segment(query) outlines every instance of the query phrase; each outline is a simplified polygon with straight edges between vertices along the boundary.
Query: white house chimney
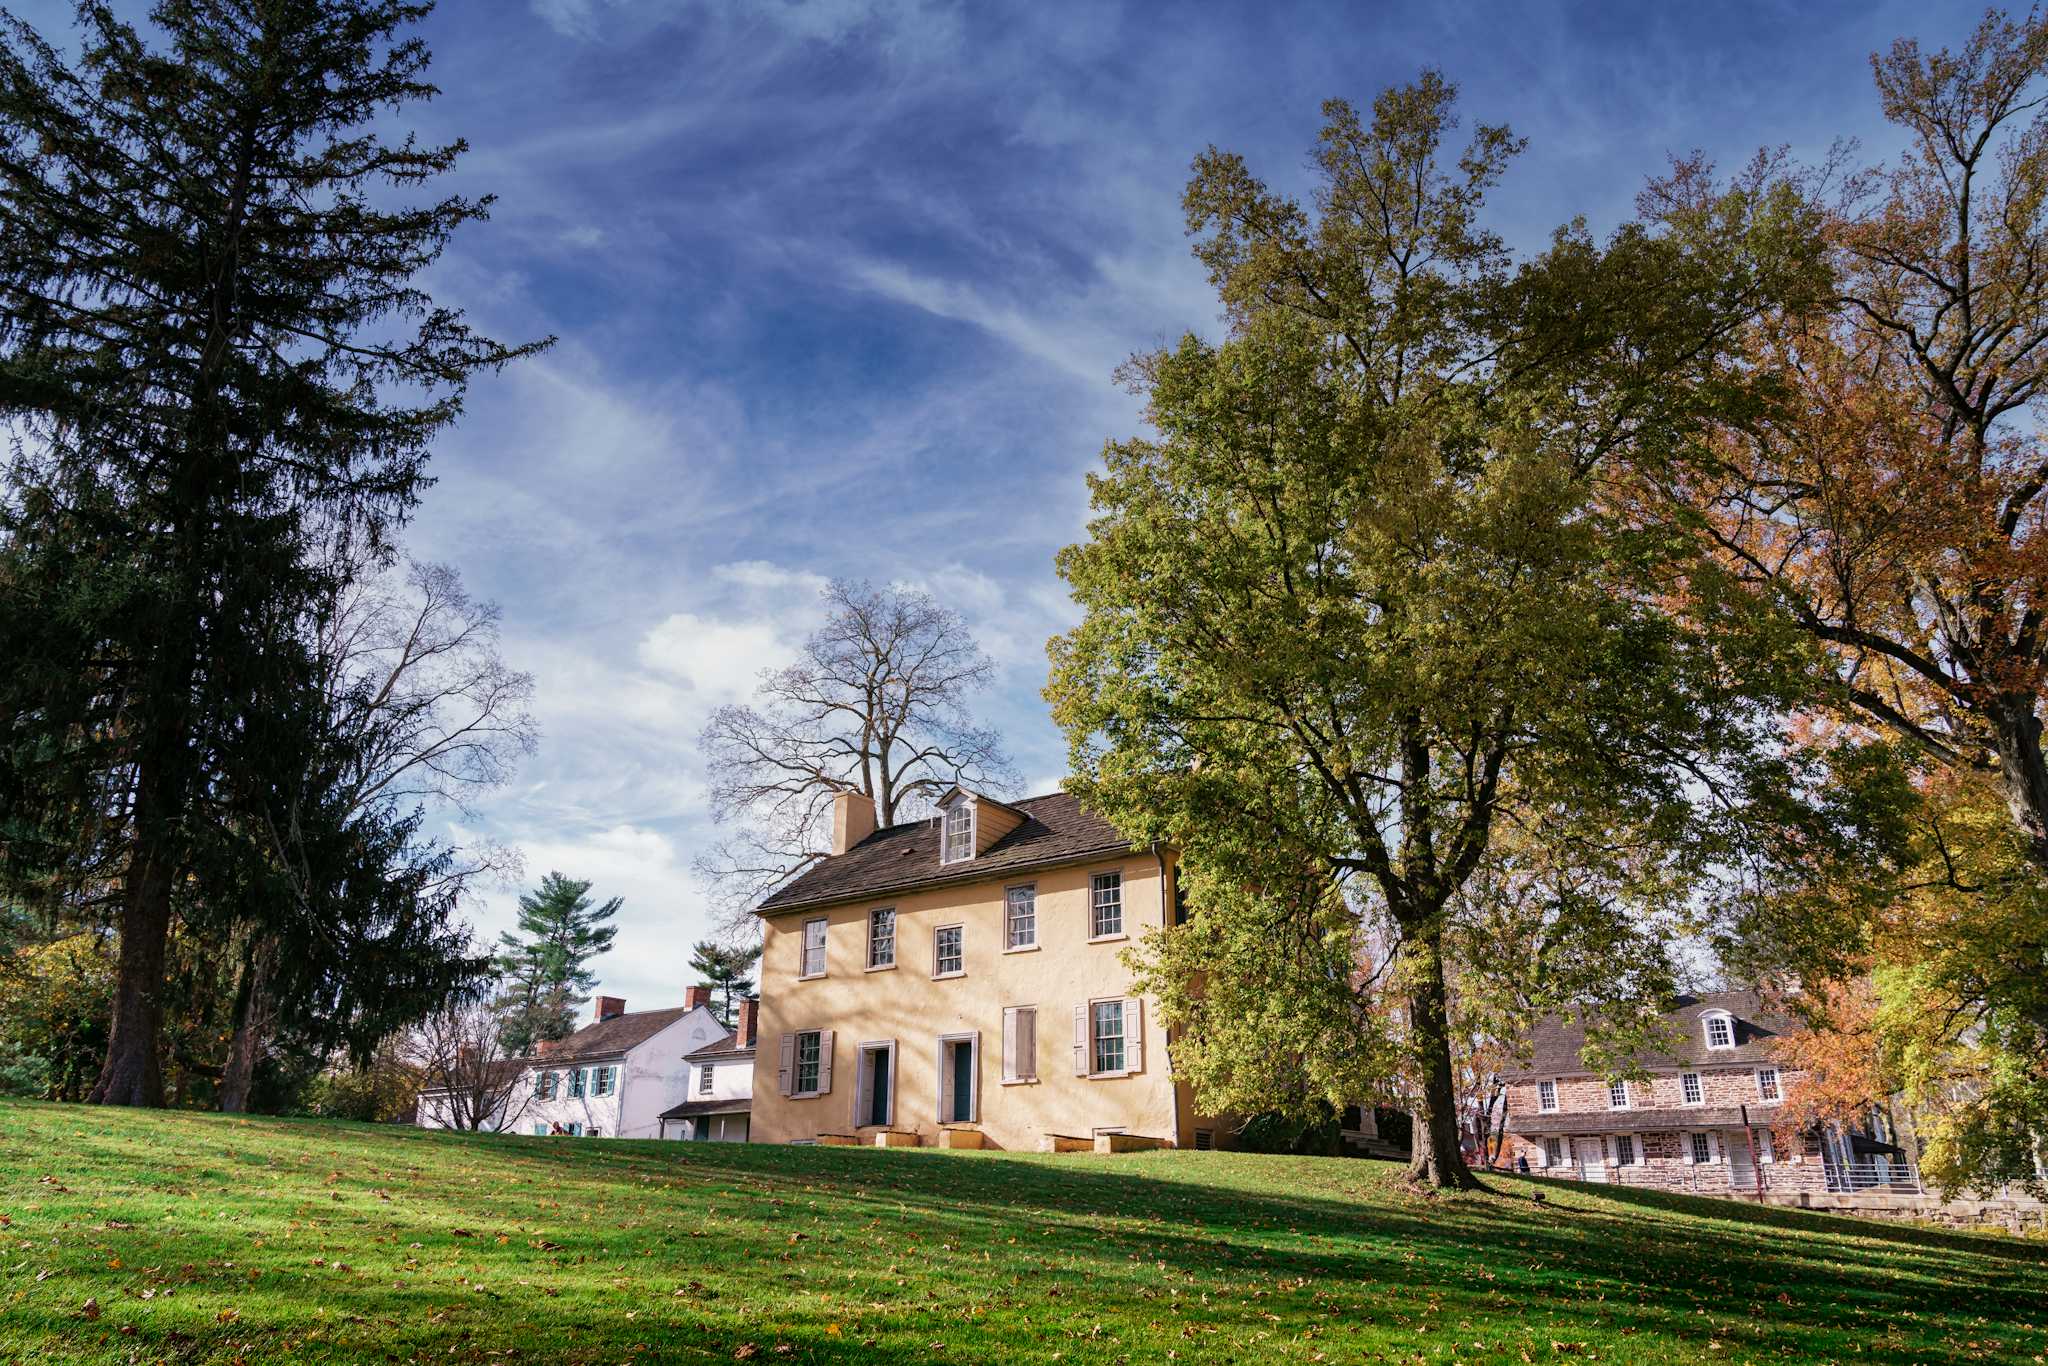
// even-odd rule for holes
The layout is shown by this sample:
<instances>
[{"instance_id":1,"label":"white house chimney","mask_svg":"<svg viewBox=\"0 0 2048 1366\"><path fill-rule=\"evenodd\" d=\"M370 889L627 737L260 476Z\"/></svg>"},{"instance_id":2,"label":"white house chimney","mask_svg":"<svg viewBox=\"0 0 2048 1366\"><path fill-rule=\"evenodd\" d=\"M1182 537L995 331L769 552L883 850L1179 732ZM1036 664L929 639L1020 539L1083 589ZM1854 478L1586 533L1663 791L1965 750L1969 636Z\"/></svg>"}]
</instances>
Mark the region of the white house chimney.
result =
<instances>
[{"instance_id":1,"label":"white house chimney","mask_svg":"<svg viewBox=\"0 0 2048 1366\"><path fill-rule=\"evenodd\" d=\"M876 830L876 813L873 799L861 793L842 791L834 794L832 822L832 855L844 854Z\"/></svg>"}]
</instances>

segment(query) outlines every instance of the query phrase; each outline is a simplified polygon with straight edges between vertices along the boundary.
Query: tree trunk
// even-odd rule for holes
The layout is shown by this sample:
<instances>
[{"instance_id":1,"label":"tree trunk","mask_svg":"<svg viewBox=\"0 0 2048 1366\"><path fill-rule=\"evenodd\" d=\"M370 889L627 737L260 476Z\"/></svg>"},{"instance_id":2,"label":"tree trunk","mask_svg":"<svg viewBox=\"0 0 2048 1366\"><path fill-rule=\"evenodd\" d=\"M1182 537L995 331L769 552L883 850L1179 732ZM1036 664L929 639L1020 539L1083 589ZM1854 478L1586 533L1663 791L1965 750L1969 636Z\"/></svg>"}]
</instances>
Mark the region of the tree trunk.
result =
<instances>
[{"instance_id":1,"label":"tree trunk","mask_svg":"<svg viewBox=\"0 0 2048 1366\"><path fill-rule=\"evenodd\" d=\"M120 930L120 952L113 1003L107 1056L99 1077L87 1099L90 1103L158 1107L164 1106L163 1078L158 1054L166 948L171 916L172 875L166 860L150 840L140 837L130 859Z\"/></svg>"},{"instance_id":2,"label":"tree trunk","mask_svg":"<svg viewBox=\"0 0 2048 1366\"><path fill-rule=\"evenodd\" d=\"M274 1000L270 985L276 951L273 942L264 938L252 946L238 998L234 1032L220 1087L219 1104L223 1113L246 1113L257 1061L270 1032L274 1013Z\"/></svg>"},{"instance_id":3,"label":"tree trunk","mask_svg":"<svg viewBox=\"0 0 2048 1366\"><path fill-rule=\"evenodd\" d=\"M1438 937L1429 933L1410 941L1408 1024L1410 1042L1420 1075L1420 1101L1413 1113L1412 1158L1408 1173L1408 1182L1420 1186L1451 1189L1481 1189L1462 1156L1457 1126L1457 1105L1448 1038L1447 992Z\"/></svg>"},{"instance_id":4,"label":"tree trunk","mask_svg":"<svg viewBox=\"0 0 2048 1366\"><path fill-rule=\"evenodd\" d=\"M2000 700L1991 710L2000 763L2000 779L2012 820L2027 840L2030 857L2038 867L2048 871L2048 760L2043 759L2042 724L2034 709L2034 698L2028 694Z\"/></svg>"}]
</instances>

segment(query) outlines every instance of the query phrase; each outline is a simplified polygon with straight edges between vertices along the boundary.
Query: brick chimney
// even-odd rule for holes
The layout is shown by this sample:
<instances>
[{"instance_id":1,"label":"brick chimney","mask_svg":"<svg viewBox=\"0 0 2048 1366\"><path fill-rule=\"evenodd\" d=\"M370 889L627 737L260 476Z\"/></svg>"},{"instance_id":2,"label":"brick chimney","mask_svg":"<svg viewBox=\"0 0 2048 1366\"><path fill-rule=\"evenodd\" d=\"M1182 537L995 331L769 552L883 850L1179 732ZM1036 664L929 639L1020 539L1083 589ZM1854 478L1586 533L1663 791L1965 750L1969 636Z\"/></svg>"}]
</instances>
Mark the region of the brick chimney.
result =
<instances>
[{"instance_id":1,"label":"brick chimney","mask_svg":"<svg viewBox=\"0 0 2048 1366\"><path fill-rule=\"evenodd\" d=\"M755 1042L757 1024L758 1000L751 998L745 998L738 1005L735 1033L737 1047L749 1047Z\"/></svg>"},{"instance_id":2,"label":"brick chimney","mask_svg":"<svg viewBox=\"0 0 2048 1366\"><path fill-rule=\"evenodd\" d=\"M686 1010L700 1006L709 1007L712 1001L713 988L708 985L698 985L685 988L683 1005Z\"/></svg>"},{"instance_id":3,"label":"brick chimney","mask_svg":"<svg viewBox=\"0 0 2048 1366\"><path fill-rule=\"evenodd\" d=\"M626 1003L623 998L608 996L598 996L595 1000L595 1020L599 1022L624 1014Z\"/></svg>"},{"instance_id":4,"label":"brick chimney","mask_svg":"<svg viewBox=\"0 0 2048 1366\"><path fill-rule=\"evenodd\" d=\"M833 797L832 850L833 855L843 854L876 830L876 809L872 798L860 793L841 791Z\"/></svg>"}]
</instances>

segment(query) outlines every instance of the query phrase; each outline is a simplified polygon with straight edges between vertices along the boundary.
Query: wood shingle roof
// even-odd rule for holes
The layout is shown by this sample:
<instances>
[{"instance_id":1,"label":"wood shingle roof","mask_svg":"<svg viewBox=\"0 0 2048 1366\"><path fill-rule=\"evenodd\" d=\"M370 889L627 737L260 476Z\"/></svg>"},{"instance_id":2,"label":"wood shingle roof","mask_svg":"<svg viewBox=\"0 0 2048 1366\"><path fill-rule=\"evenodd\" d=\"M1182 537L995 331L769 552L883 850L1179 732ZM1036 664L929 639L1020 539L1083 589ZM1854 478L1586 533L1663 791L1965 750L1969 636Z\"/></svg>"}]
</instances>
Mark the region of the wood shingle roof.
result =
<instances>
[{"instance_id":1,"label":"wood shingle roof","mask_svg":"<svg viewBox=\"0 0 2048 1366\"><path fill-rule=\"evenodd\" d=\"M1021 823L971 860L941 865L937 822L927 819L880 828L844 854L822 860L760 903L758 913L765 916L844 902L875 899L925 887L977 881L994 876L1132 850L1132 844L1068 793L1059 792L1002 804L1024 815Z\"/></svg>"}]
</instances>

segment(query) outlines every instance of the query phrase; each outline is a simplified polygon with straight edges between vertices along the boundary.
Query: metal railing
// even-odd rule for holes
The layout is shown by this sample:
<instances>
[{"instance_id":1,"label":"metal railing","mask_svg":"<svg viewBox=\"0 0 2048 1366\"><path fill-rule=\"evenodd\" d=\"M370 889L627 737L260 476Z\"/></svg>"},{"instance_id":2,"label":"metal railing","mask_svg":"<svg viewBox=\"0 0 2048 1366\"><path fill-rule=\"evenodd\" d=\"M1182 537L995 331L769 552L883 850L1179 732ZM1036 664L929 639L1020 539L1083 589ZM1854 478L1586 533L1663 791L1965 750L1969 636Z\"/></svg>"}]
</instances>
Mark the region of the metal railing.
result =
<instances>
[{"instance_id":1,"label":"metal railing","mask_svg":"<svg viewBox=\"0 0 2048 1366\"><path fill-rule=\"evenodd\" d=\"M1900 1160L1867 1159L1845 1163L1830 1161L1825 1168L1826 1189L1831 1193L1850 1194L1865 1192L1882 1192L1904 1194L1926 1194L1919 1172L1911 1163Z\"/></svg>"}]
</instances>

